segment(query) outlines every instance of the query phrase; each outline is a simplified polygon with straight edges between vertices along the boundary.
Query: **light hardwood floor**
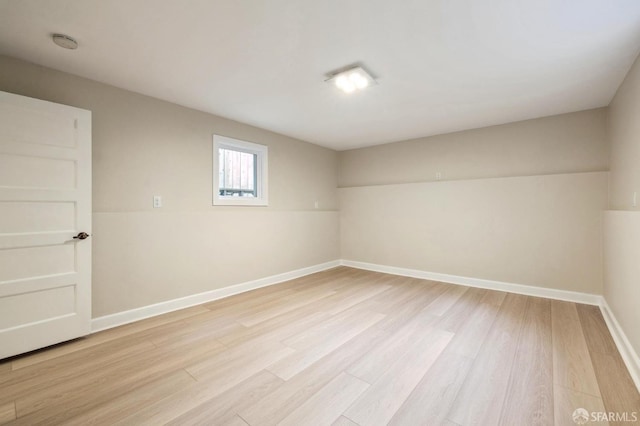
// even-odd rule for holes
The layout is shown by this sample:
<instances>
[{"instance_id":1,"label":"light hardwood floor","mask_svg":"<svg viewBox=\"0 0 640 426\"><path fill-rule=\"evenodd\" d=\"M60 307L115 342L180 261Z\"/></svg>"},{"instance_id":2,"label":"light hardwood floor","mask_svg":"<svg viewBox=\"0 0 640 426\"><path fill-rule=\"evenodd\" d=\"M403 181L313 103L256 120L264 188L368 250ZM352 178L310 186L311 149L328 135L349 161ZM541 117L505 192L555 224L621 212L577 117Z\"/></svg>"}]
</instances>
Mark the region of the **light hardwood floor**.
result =
<instances>
[{"instance_id":1,"label":"light hardwood floor","mask_svg":"<svg viewBox=\"0 0 640 426\"><path fill-rule=\"evenodd\" d=\"M35 425L69 424L282 425L573 425L572 412L581 407L589 411L640 414L640 397L621 359L597 307L446 284L341 267L310 276L101 332L78 340L0 362L0 423Z\"/></svg>"}]
</instances>

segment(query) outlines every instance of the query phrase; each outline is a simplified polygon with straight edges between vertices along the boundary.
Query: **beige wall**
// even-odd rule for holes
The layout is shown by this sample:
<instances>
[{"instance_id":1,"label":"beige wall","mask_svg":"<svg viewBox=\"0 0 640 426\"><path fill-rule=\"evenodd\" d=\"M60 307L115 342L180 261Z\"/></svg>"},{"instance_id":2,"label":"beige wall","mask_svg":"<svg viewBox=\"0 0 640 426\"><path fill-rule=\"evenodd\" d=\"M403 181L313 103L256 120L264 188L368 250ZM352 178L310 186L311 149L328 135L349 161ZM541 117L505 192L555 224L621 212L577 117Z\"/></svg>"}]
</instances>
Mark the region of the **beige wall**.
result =
<instances>
[{"instance_id":1,"label":"beige wall","mask_svg":"<svg viewBox=\"0 0 640 426\"><path fill-rule=\"evenodd\" d=\"M91 110L93 118L93 208L94 214L93 313L95 317L197 293L337 259L339 255L337 199L336 192L337 159L334 151L246 125L0 55L0 90L71 105ZM214 133L269 145L269 207L212 207L212 137ZM164 208L152 209L152 195L163 195ZM313 208L316 200L320 209Z\"/></svg>"},{"instance_id":2,"label":"beige wall","mask_svg":"<svg viewBox=\"0 0 640 426\"><path fill-rule=\"evenodd\" d=\"M461 276L558 289L598 294L602 293L602 212L606 207L607 172L449 181L343 188L339 190L341 205L341 242L342 258L357 261Z\"/></svg>"},{"instance_id":3,"label":"beige wall","mask_svg":"<svg viewBox=\"0 0 640 426\"><path fill-rule=\"evenodd\" d=\"M640 353L640 313L638 307L640 296L640 213L627 211L610 211L605 214L605 284L604 295L606 300L627 337L637 354Z\"/></svg>"},{"instance_id":4,"label":"beige wall","mask_svg":"<svg viewBox=\"0 0 640 426\"><path fill-rule=\"evenodd\" d=\"M94 149L94 317L222 287L340 258L492 280L595 293L602 292L602 210L606 209L608 157L606 130L607 109L598 109L338 153L260 129L17 60L0 56L0 90L26 95L85 108L93 111ZM211 135L215 133L269 145L270 206L265 208L211 207ZM633 131L619 132L617 125L636 126L629 117L630 103L637 109L637 96L622 102L619 94L612 109L611 134L634 135ZM152 209L152 195L163 195L164 209ZM443 180L435 183L435 172L441 172ZM342 211L338 214L338 192Z\"/></svg>"},{"instance_id":5,"label":"beige wall","mask_svg":"<svg viewBox=\"0 0 640 426\"><path fill-rule=\"evenodd\" d=\"M95 242L93 248L94 306L99 316L110 311L120 311L248 281L338 259L337 211L304 211L300 210L260 211L246 208L222 211L200 212L168 212L157 214L149 212L112 213L106 212L94 213Z\"/></svg>"},{"instance_id":6,"label":"beige wall","mask_svg":"<svg viewBox=\"0 0 640 426\"><path fill-rule=\"evenodd\" d=\"M341 252L344 259L467 277L598 294L602 294L602 214L607 202L608 153L606 135L606 109L581 112L339 153L339 180ZM443 173L443 181L434 182L435 171Z\"/></svg>"},{"instance_id":7,"label":"beige wall","mask_svg":"<svg viewBox=\"0 0 640 426\"><path fill-rule=\"evenodd\" d=\"M609 137L611 145L611 171L610 208L614 210L640 210L640 59L637 59L611 103L609 109L608 123ZM638 192L637 206L632 206L633 192Z\"/></svg>"},{"instance_id":8,"label":"beige wall","mask_svg":"<svg viewBox=\"0 0 640 426\"><path fill-rule=\"evenodd\" d=\"M436 172L441 172L443 180L467 179L581 172L608 171L608 145L606 137L606 108L597 109L442 135L354 150L339 152L339 187L432 181L436 180Z\"/></svg>"},{"instance_id":9,"label":"beige wall","mask_svg":"<svg viewBox=\"0 0 640 426\"><path fill-rule=\"evenodd\" d=\"M605 235L605 272L604 295L610 307L636 352L640 354L640 311L637 304L640 296L640 207L632 205L633 192L638 192L638 204L640 204L640 59L637 59L614 98L609 109L608 126L611 148L610 210L605 215L606 220Z\"/></svg>"}]
</instances>

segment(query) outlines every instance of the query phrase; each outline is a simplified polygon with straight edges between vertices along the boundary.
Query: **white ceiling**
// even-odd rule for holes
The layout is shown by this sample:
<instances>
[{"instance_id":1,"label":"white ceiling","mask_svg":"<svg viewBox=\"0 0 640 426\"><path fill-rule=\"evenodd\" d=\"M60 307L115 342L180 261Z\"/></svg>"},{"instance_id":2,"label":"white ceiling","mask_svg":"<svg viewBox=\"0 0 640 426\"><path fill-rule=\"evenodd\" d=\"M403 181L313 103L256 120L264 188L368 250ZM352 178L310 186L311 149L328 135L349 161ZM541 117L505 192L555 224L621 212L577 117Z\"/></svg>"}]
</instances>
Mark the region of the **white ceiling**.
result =
<instances>
[{"instance_id":1,"label":"white ceiling","mask_svg":"<svg viewBox=\"0 0 640 426\"><path fill-rule=\"evenodd\" d=\"M0 0L0 53L257 126L314 143L341 150L598 107L608 105L640 49L640 0L627 0L183 0ZM358 61L377 77L380 84L358 94L346 95L323 81L327 73ZM51 43L50 33L61 32L76 38L81 46L75 51L64 50Z\"/></svg>"}]
</instances>

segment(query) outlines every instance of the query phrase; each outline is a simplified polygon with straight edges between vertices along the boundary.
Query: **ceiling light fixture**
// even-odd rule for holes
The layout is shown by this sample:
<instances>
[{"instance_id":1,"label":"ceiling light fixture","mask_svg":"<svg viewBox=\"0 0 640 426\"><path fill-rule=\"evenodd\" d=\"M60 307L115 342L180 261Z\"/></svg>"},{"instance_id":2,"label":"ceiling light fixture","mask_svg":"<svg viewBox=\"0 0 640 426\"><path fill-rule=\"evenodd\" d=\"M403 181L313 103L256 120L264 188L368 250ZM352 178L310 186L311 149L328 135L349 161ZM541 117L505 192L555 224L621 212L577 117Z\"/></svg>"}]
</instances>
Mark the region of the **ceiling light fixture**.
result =
<instances>
[{"instance_id":1,"label":"ceiling light fixture","mask_svg":"<svg viewBox=\"0 0 640 426\"><path fill-rule=\"evenodd\" d=\"M54 43L59 46L64 48L73 50L77 49L78 45L77 41L71 37L64 34L53 34L52 37Z\"/></svg>"},{"instance_id":2,"label":"ceiling light fixture","mask_svg":"<svg viewBox=\"0 0 640 426\"><path fill-rule=\"evenodd\" d=\"M362 90L376 83L375 79L365 70L360 66L355 66L330 75L330 78L325 81L332 83L339 89L348 94L352 93L359 90Z\"/></svg>"}]
</instances>

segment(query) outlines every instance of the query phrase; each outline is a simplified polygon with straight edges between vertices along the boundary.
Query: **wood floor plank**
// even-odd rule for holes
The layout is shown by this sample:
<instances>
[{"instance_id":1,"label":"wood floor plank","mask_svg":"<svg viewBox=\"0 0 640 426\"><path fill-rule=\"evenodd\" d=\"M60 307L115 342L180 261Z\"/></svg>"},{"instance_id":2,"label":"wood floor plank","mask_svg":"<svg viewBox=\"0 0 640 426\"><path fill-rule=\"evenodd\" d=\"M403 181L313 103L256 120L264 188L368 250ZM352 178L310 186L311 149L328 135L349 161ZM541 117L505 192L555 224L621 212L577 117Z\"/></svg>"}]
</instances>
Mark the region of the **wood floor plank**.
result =
<instances>
[{"instance_id":1,"label":"wood floor plank","mask_svg":"<svg viewBox=\"0 0 640 426\"><path fill-rule=\"evenodd\" d=\"M425 333L425 328L429 323L433 323L436 317L428 313L422 312L417 315L409 322L395 333L390 334L388 338L379 344L351 366L346 372L369 383L373 383L393 365L393 363L407 351L407 348L412 346Z\"/></svg>"},{"instance_id":2,"label":"wood floor plank","mask_svg":"<svg viewBox=\"0 0 640 426\"><path fill-rule=\"evenodd\" d=\"M392 287L386 284L378 285L375 283L359 287L353 292L346 296L342 293L336 295L331 297L326 301L330 303L330 307L326 312L332 315L335 315L352 307L356 306L365 301L374 297Z\"/></svg>"},{"instance_id":3,"label":"wood floor plank","mask_svg":"<svg viewBox=\"0 0 640 426\"><path fill-rule=\"evenodd\" d=\"M481 303L485 303L500 307L503 302L507 294L506 292L500 291L491 290L486 292L481 300Z\"/></svg>"},{"instance_id":4,"label":"wood floor plank","mask_svg":"<svg viewBox=\"0 0 640 426\"><path fill-rule=\"evenodd\" d=\"M258 325L268 322L272 319L279 319L291 314L304 317L310 315L316 315L320 313L324 313L330 315L335 315L350 308L358 305L362 302L373 297L389 288L389 285L380 285L376 283L383 278L379 277L372 279L368 274L362 277L357 277L350 281L334 280L341 284L322 287L335 292L332 295L315 300L314 303L308 303L302 304L297 307L279 312L278 315L271 318L258 324L252 325L251 329L256 329ZM300 293L309 294L306 288L299 291Z\"/></svg>"},{"instance_id":5,"label":"wood floor plank","mask_svg":"<svg viewBox=\"0 0 640 426\"><path fill-rule=\"evenodd\" d=\"M200 382L172 397L159 400L154 404L141 410L125 419L121 424L132 425L154 425L165 424L178 426L187 425L219 424L235 416L238 411L251 406L260 399L276 390L284 382L267 371L261 371L255 375L226 390L219 388L216 382Z\"/></svg>"},{"instance_id":6,"label":"wood floor plank","mask_svg":"<svg viewBox=\"0 0 640 426\"><path fill-rule=\"evenodd\" d=\"M110 339L103 342L78 349L61 357L54 357L37 363L30 366L13 371L6 377L0 379L0 387L5 388L19 382L26 384L29 379L40 380L41 377L46 376L51 380L55 376L63 375L69 380L74 374L91 369L90 365L82 361L89 359L102 365L108 365L114 361L126 356L135 354L139 350L146 351L155 346L150 341L154 336L173 333L182 327L178 320L142 330L135 333L125 335L115 339Z\"/></svg>"},{"instance_id":7,"label":"wood floor plank","mask_svg":"<svg viewBox=\"0 0 640 426\"><path fill-rule=\"evenodd\" d=\"M640 395L624 365L624 363L619 353L607 354L593 351L591 356L603 402L607 412L619 413L623 415L627 413L629 418L634 411L638 419L638 423L640 423ZM627 422L621 422L612 421L611 424L616 425L622 425Z\"/></svg>"},{"instance_id":8,"label":"wood floor plank","mask_svg":"<svg viewBox=\"0 0 640 426\"><path fill-rule=\"evenodd\" d=\"M32 395L45 384L47 389L58 385L72 383L76 386L82 385L81 380L89 374L95 373L94 365L84 362L80 362L83 358L88 357L105 369L113 367L117 362L130 359L149 352L155 349L154 345L147 341L142 341L136 344L116 345L107 344L89 348L81 353L74 353L67 357L57 357L37 364L30 368L24 368L16 371L14 376L0 386L0 403L2 403Z\"/></svg>"},{"instance_id":9,"label":"wood floor plank","mask_svg":"<svg viewBox=\"0 0 640 426\"><path fill-rule=\"evenodd\" d=\"M345 373L341 373L295 410L281 421L277 425L288 426L296 426L308 424L321 425L329 425L336 421L341 415L369 386L369 384L350 375Z\"/></svg>"},{"instance_id":10,"label":"wood floor plank","mask_svg":"<svg viewBox=\"0 0 640 426\"><path fill-rule=\"evenodd\" d=\"M575 304L561 301L551 301L552 313L553 359L553 369L554 383L578 392L589 394L597 397L601 396L594 370Z\"/></svg>"},{"instance_id":11,"label":"wood floor plank","mask_svg":"<svg viewBox=\"0 0 640 426\"><path fill-rule=\"evenodd\" d=\"M327 288L337 291L350 288L351 286L368 283L375 281L380 278L378 274L370 272L370 271L347 268L348 269L343 269L336 275L327 280L325 276L320 285L326 285ZM319 286L318 282L312 282L310 283L306 283L306 286L311 286L315 287ZM296 289L304 288L297 284Z\"/></svg>"},{"instance_id":12,"label":"wood floor plank","mask_svg":"<svg viewBox=\"0 0 640 426\"><path fill-rule=\"evenodd\" d=\"M112 368L100 369L76 379L75 381L41 389L17 400L16 405L18 416L25 419L26 424L48 423L46 419L56 419L60 420L77 416L82 412L100 405L109 400L115 395L142 386L184 366L222 351L226 348L216 341L205 341L192 345L187 348L176 348L166 352L158 349L151 351L133 359L127 359L120 362ZM91 401L80 407L68 408L73 402L83 398L86 394L91 394Z\"/></svg>"},{"instance_id":13,"label":"wood floor plank","mask_svg":"<svg viewBox=\"0 0 640 426\"><path fill-rule=\"evenodd\" d=\"M273 340L282 341L313 327L331 317L325 312L318 312L306 311L303 307L303 310L292 311L258 324L251 327L244 327L231 333L226 334L218 338L220 342L229 347L236 346L254 340L268 341Z\"/></svg>"},{"instance_id":14,"label":"wood floor plank","mask_svg":"<svg viewBox=\"0 0 640 426\"><path fill-rule=\"evenodd\" d=\"M218 318L224 320L237 320L243 316L281 304L282 298L296 294L295 289L288 289L285 291L280 290L273 294L264 293L260 297L244 300L243 295L233 296L226 300L223 306L209 307L209 318L212 319Z\"/></svg>"},{"instance_id":15,"label":"wood floor plank","mask_svg":"<svg viewBox=\"0 0 640 426\"><path fill-rule=\"evenodd\" d=\"M40 409L54 403L57 394L65 394L73 389L88 387L103 377L114 376L123 370L123 366L135 363L143 363L148 359L156 359L161 354L154 345L149 342L144 341L134 347L111 353L99 369L85 367L77 370L70 367L68 371L62 368L56 368L56 364L52 365L54 371L48 372L43 372L47 380L43 382L42 377L35 376L12 385L7 388L11 394L16 396L18 410L21 416ZM221 347L220 343L215 346Z\"/></svg>"},{"instance_id":16,"label":"wood floor plank","mask_svg":"<svg viewBox=\"0 0 640 426\"><path fill-rule=\"evenodd\" d=\"M521 331L527 297L513 294L508 294L503 302L496 318L452 407L446 419L462 425L485 425L498 423L506 394L512 365L513 365L518 338Z\"/></svg>"},{"instance_id":17,"label":"wood floor plank","mask_svg":"<svg viewBox=\"0 0 640 426\"><path fill-rule=\"evenodd\" d=\"M317 346L328 339L330 339L337 333L348 331L348 325L366 320L374 319L378 320L385 316L380 314L366 310L354 309L350 309L333 316L315 326L302 331L284 340L283 343L293 348L300 350L309 349Z\"/></svg>"},{"instance_id":18,"label":"wood floor plank","mask_svg":"<svg viewBox=\"0 0 640 426\"><path fill-rule=\"evenodd\" d=\"M383 375L366 390L360 398L344 412L344 416L359 424L372 425L386 425L414 389L418 383L444 350L452 337L451 333L435 329L424 333L424 337L412 348L407 350Z\"/></svg>"},{"instance_id":19,"label":"wood floor plank","mask_svg":"<svg viewBox=\"0 0 640 426\"><path fill-rule=\"evenodd\" d=\"M181 330L165 333L162 335L150 337L149 340L157 347L161 347L166 350L171 348L188 345L192 342L204 339L221 341L219 339L228 335L246 330L246 327L233 321L224 324L220 324L216 321L194 324L189 324L181 322Z\"/></svg>"},{"instance_id":20,"label":"wood floor plank","mask_svg":"<svg viewBox=\"0 0 640 426\"><path fill-rule=\"evenodd\" d=\"M255 344L251 343L222 351L196 364L190 365L185 368L197 381L218 381L220 387L231 387L250 377L269 366L297 352L295 350L278 342L262 343Z\"/></svg>"},{"instance_id":21,"label":"wood floor plank","mask_svg":"<svg viewBox=\"0 0 640 426\"><path fill-rule=\"evenodd\" d=\"M76 387L81 387L86 380L95 377L96 371L95 365L100 365L100 371L110 373L118 362L130 362L129 359L136 359L139 355L150 354L155 351L154 345L148 340L164 333L171 335L182 327L179 316L177 321L146 329L73 352L61 357L52 358L33 365L28 368L24 368L14 371L7 381L0 385L0 401L4 399L16 399L34 393L33 389L39 389L38 384L43 384L43 378L46 378L47 388L51 388L58 384L73 382ZM81 380L75 380L77 376Z\"/></svg>"},{"instance_id":22,"label":"wood floor plank","mask_svg":"<svg viewBox=\"0 0 640 426\"><path fill-rule=\"evenodd\" d=\"M113 399L95 408L88 410L73 418L65 421L65 426L103 425L106 424L111 424L134 414L144 408L154 404L157 400L164 399L184 390L196 383L195 379L183 370L178 370L136 389L117 396Z\"/></svg>"},{"instance_id":23,"label":"wood floor plank","mask_svg":"<svg viewBox=\"0 0 640 426\"><path fill-rule=\"evenodd\" d=\"M282 283L273 286L269 286L232 296L205 304L208 309L217 314L226 316L241 317L273 306L277 306L283 299L297 295L312 294L324 291L336 291L336 287L339 288L345 283L349 283L355 281L344 276L336 276L328 270L327 275L323 275L316 277L308 276Z\"/></svg>"},{"instance_id":24,"label":"wood floor plank","mask_svg":"<svg viewBox=\"0 0 640 426\"><path fill-rule=\"evenodd\" d=\"M304 333L285 340L284 343L298 350L266 368L279 377L288 380L328 354L382 320L386 315L364 311L354 311L355 315L349 315L347 319L335 317L326 323L330 323L333 319L339 318L337 322L327 326L323 326L320 331L315 327L308 330Z\"/></svg>"},{"instance_id":25,"label":"wood floor plank","mask_svg":"<svg viewBox=\"0 0 640 426\"><path fill-rule=\"evenodd\" d=\"M601 398L578 392L555 383L554 388L554 425L559 426L575 426L576 423L573 419L573 414L575 410L582 408L586 410L590 413L595 412L604 412L605 408ZM588 425L597 425L601 426L610 424L606 421L593 421L590 417Z\"/></svg>"},{"instance_id":26,"label":"wood floor plank","mask_svg":"<svg viewBox=\"0 0 640 426\"><path fill-rule=\"evenodd\" d=\"M441 286L443 291L445 287L432 282L426 281L400 276L392 277L388 282L390 288L380 293L367 301L363 304L363 308L373 310L377 312L389 315L394 314L407 303L418 297L426 291L435 286Z\"/></svg>"},{"instance_id":27,"label":"wood floor plank","mask_svg":"<svg viewBox=\"0 0 640 426\"><path fill-rule=\"evenodd\" d=\"M216 424L223 426L249 426L240 416L236 415L232 417L227 421L223 421ZM202 425L206 425L210 423L203 422Z\"/></svg>"},{"instance_id":28,"label":"wood floor plank","mask_svg":"<svg viewBox=\"0 0 640 426\"><path fill-rule=\"evenodd\" d=\"M215 300L201 305L211 311L220 311L231 310L235 307L245 307L258 306L262 304L295 293L294 287L300 284L296 279L276 286L269 286Z\"/></svg>"},{"instance_id":29,"label":"wood floor plank","mask_svg":"<svg viewBox=\"0 0 640 426\"><path fill-rule=\"evenodd\" d=\"M453 353L469 358L474 359L477 355L481 348L498 315L500 307L494 304L480 303L469 314L465 322L456 331L455 335L450 344L448 350Z\"/></svg>"},{"instance_id":30,"label":"wood floor plank","mask_svg":"<svg viewBox=\"0 0 640 426\"><path fill-rule=\"evenodd\" d=\"M468 287L452 284L447 286L446 290L436 298L430 307L431 313L434 315L441 316L445 314L452 306L456 304L459 300L467 291L471 291L472 290Z\"/></svg>"},{"instance_id":31,"label":"wood floor plank","mask_svg":"<svg viewBox=\"0 0 640 426\"><path fill-rule=\"evenodd\" d=\"M553 409L553 362L551 324L551 308L549 299L529 297L527 303L524 320L517 347L516 354L509 381L507 392L500 419L500 424L508 426L520 423L526 418L526 424L544 426L552 424L554 420Z\"/></svg>"},{"instance_id":32,"label":"wood floor plank","mask_svg":"<svg viewBox=\"0 0 640 426\"><path fill-rule=\"evenodd\" d=\"M3 384L11 381L15 374L11 368L11 360L3 360L5 361L0 360L0 389L4 388ZM2 405L2 395L0 391L0 405Z\"/></svg>"},{"instance_id":33,"label":"wood floor plank","mask_svg":"<svg viewBox=\"0 0 640 426\"><path fill-rule=\"evenodd\" d=\"M561 349L556 347L554 341L554 351L558 349L560 359L571 356L570 364L574 369L571 375L564 373L571 378L566 380L563 388L569 388L573 397L580 396L579 402L584 404L591 403L595 408L588 411L596 411L631 417L633 412L640 413L640 396L619 354L598 308L593 306L565 304L558 302L553 302L554 306L559 304L565 309L565 314L562 320L571 325L574 333L579 334L583 339L580 343L578 348L570 346ZM568 406L556 415L565 419L572 407ZM626 422L612 421L611 424L630 424ZM573 410L579 404L574 403Z\"/></svg>"},{"instance_id":34,"label":"wood floor plank","mask_svg":"<svg viewBox=\"0 0 640 426\"><path fill-rule=\"evenodd\" d=\"M478 307L487 290L475 288L468 288L449 308L438 314L432 313L439 316L434 323L434 326L447 331L456 333L468 319L470 314Z\"/></svg>"},{"instance_id":35,"label":"wood floor plank","mask_svg":"<svg viewBox=\"0 0 640 426\"><path fill-rule=\"evenodd\" d=\"M448 346L434 364L428 371L388 424L397 426L412 425L440 425L446 422L446 416L471 368L473 360L450 351Z\"/></svg>"},{"instance_id":36,"label":"wood floor plank","mask_svg":"<svg viewBox=\"0 0 640 426\"><path fill-rule=\"evenodd\" d=\"M313 304L320 300L336 294L335 290L320 289L317 291L308 291L303 294L297 294L289 296L277 301L278 302L264 309L260 309L242 316L237 321L248 328L259 323L278 316L282 314L296 309L303 306Z\"/></svg>"},{"instance_id":37,"label":"wood floor plank","mask_svg":"<svg viewBox=\"0 0 640 426\"><path fill-rule=\"evenodd\" d=\"M417 315L424 311L430 315L435 316L441 309L437 302L442 294L448 290L447 285L438 284L420 280L414 280L407 288L407 297L396 302L391 302L389 306L381 310L388 316L376 326L390 333L395 332L411 321Z\"/></svg>"},{"instance_id":38,"label":"wood floor plank","mask_svg":"<svg viewBox=\"0 0 640 426\"><path fill-rule=\"evenodd\" d=\"M582 327L586 342L590 352L598 352L606 354L615 354L618 352L614 341L607 327L599 307L595 306L578 304L576 306L580 322Z\"/></svg>"},{"instance_id":39,"label":"wood floor plank","mask_svg":"<svg viewBox=\"0 0 640 426\"><path fill-rule=\"evenodd\" d=\"M452 340L440 357L428 372L393 418L390 423L399 426L407 424L444 424L448 421L445 418L452 406L478 352L484 343L485 339L495 320L499 309L497 305L480 303L468 314L466 321L460 325ZM437 320L430 324L436 326Z\"/></svg>"},{"instance_id":40,"label":"wood floor plank","mask_svg":"<svg viewBox=\"0 0 640 426\"><path fill-rule=\"evenodd\" d=\"M178 319L184 318L202 313L208 310L202 306L195 306L166 314L139 321L133 323L96 333L84 338L78 339L54 346L45 350L40 350L17 358L12 361L12 369L16 370L48 360L68 354L109 341L124 337L145 330L156 327L162 324L172 323Z\"/></svg>"},{"instance_id":41,"label":"wood floor plank","mask_svg":"<svg viewBox=\"0 0 640 426\"><path fill-rule=\"evenodd\" d=\"M373 273L369 271L359 270L351 273L347 272L344 272L337 276L325 281L320 285L325 288L340 292L349 291L354 288L360 286L371 286L376 285L377 282L386 280L379 274ZM311 283L311 286L318 287L318 283ZM297 285L296 289L301 289L301 287Z\"/></svg>"},{"instance_id":42,"label":"wood floor plank","mask_svg":"<svg viewBox=\"0 0 640 426\"><path fill-rule=\"evenodd\" d=\"M262 398L254 404L239 411L239 415L252 426L275 425L311 397L336 376L342 372L350 365L374 347L388 335L377 328L372 327L362 333L308 368L301 374L297 375L285 382L276 390Z\"/></svg>"},{"instance_id":43,"label":"wood floor plank","mask_svg":"<svg viewBox=\"0 0 640 426\"><path fill-rule=\"evenodd\" d=\"M343 416L341 416L330 426L359 426L359 425L347 418Z\"/></svg>"},{"instance_id":44,"label":"wood floor plank","mask_svg":"<svg viewBox=\"0 0 640 426\"><path fill-rule=\"evenodd\" d=\"M0 424L8 423L16 419L16 411L14 402L11 402L0 405Z\"/></svg>"},{"instance_id":45,"label":"wood floor plank","mask_svg":"<svg viewBox=\"0 0 640 426\"><path fill-rule=\"evenodd\" d=\"M353 277L362 275L367 272L350 268L339 267L308 275L295 279L280 283L276 285L267 286L227 297L203 304L203 306L213 311L219 311L232 308L257 306L265 302L276 299L281 298L286 295L292 294L297 291L315 287L325 284L331 284L344 280L351 280Z\"/></svg>"},{"instance_id":46,"label":"wood floor plank","mask_svg":"<svg viewBox=\"0 0 640 426\"><path fill-rule=\"evenodd\" d=\"M295 293L297 288L305 285L306 282L316 282L322 280L309 276L271 286L268 286L237 294L206 303L202 306L214 312L231 313L236 309L240 308L242 312L247 311L281 298Z\"/></svg>"}]
</instances>

